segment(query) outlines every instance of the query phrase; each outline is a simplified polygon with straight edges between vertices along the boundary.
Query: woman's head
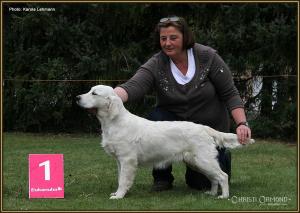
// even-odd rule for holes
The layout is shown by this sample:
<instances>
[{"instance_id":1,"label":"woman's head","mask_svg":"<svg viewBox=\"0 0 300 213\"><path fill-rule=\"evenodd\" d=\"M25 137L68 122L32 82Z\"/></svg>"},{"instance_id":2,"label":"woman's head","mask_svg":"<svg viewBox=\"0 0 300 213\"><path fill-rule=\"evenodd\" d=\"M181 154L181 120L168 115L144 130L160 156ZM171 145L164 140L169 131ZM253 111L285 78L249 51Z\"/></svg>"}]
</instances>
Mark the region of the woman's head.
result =
<instances>
[{"instance_id":1,"label":"woman's head","mask_svg":"<svg viewBox=\"0 0 300 213\"><path fill-rule=\"evenodd\" d=\"M162 49L161 42L161 31L165 32L167 30L165 29L170 29L172 28L180 32L182 36L182 49L188 49L193 47L195 42L194 40L194 36L192 32L188 26L184 18L175 16L170 16L172 17L168 17L160 19L160 22L156 25L155 32L155 40L156 46L161 49Z\"/></svg>"}]
</instances>

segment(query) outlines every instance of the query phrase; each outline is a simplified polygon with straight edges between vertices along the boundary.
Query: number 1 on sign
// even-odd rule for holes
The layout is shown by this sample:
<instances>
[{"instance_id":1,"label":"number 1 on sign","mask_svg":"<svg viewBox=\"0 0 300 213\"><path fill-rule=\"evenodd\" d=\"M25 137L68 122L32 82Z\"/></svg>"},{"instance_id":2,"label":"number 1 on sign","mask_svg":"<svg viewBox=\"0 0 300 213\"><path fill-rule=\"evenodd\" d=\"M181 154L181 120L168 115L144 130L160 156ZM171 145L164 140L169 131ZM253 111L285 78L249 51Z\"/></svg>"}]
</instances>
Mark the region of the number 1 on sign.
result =
<instances>
[{"instance_id":1,"label":"number 1 on sign","mask_svg":"<svg viewBox=\"0 0 300 213\"><path fill-rule=\"evenodd\" d=\"M50 181L50 162L48 159L47 161L40 163L39 166L40 167L44 166L45 168L44 172L45 170L45 176L44 176L46 181Z\"/></svg>"}]
</instances>

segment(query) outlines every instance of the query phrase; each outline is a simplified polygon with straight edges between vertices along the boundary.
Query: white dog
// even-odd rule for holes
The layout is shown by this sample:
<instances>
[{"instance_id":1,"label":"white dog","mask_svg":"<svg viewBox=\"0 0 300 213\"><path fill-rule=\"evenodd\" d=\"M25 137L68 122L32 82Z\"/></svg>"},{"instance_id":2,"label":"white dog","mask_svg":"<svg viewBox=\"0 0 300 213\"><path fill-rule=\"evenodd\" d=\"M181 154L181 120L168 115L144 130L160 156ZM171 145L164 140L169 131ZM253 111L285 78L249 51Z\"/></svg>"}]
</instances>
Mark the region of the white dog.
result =
<instances>
[{"instance_id":1,"label":"white dog","mask_svg":"<svg viewBox=\"0 0 300 213\"><path fill-rule=\"evenodd\" d=\"M102 145L106 152L110 154L116 158L118 165L118 188L116 192L111 194L111 199L116 199L123 198L133 183L138 165L149 165L158 168L162 168L176 161L182 161L191 166L196 170L200 171L208 177L211 182L211 189L208 193L212 195L217 195L218 189L218 184L220 184L222 191L222 195L218 198L227 198L229 195L228 176L220 168L217 158L218 153L216 147L236 148L242 146L238 141L235 134L219 132L207 126L196 124L191 122L175 121L160 121L154 122L137 116L127 111L123 105L122 101L114 92L112 87L101 85L93 87L88 93L76 96L78 105L84 108L92 110L96 110L96 116L101 123L102 131ZM246 143L254 143L253 138Z\"/></svg>"}]
</instances>

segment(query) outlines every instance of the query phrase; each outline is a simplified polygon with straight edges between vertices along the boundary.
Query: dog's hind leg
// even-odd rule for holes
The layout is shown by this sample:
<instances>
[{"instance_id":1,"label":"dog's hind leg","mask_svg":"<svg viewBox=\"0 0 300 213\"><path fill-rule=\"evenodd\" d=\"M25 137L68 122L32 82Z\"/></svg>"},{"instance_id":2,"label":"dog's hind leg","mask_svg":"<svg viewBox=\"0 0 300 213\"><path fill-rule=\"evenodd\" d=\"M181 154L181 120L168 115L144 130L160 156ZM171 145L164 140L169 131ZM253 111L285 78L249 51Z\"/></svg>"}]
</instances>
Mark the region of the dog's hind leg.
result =
<instances>
[{"instance_id":1,"label":"dog's hind leg","mask_svg":"<svg viewBox=\"0 0 300 213\"><path fill-rule=\"evenodd\" d=\"M219 177L219 183L221 187L222 191L222 195L221 195L217 198L225 199L223 198L228 198L229 196L229 188L228 179L228 175L220 169L221 175Z\"/></svg>"},{"instance_id":2,"label":"dog's hind leg","mask_svg":"<svg viewBox=\"0 0 300 213\"><path fill-rule=\"evenodd\" d=\"M111 194L110 200L111 199L118 199L123 198L132 185L135 177L137 166L137 161L134 159L125 159L127 160L122 159L120 162L119 176L118 181L118 188L116 192Z\"/></svg>"},{"instance_id":3,"label":"dog's hind leg","mask_svg":"<svg viewBox=\"0 0 300 213\"><path fill-rule=\"evenodd\" d=\"M220 170L216 173L214 172L209 174L208 177L211 175L213 175L209 178L211 182L211 190L205 193L212 195L217 195L218 187L219 184L223 193L219 196L217 197L222 199L224 198L228 198L229 196L228 176L228 175L221 170L221 167Z\"/></svg>"},{"instance_id":4,"label":"dog's hind leg","mask_svg":"<svg viewBox=\"0 0 300 213\"><path fill-rule=\"evenodd\" d=\"M216 196L218 192L218 181L215 179L210 179L209 177L211 184L211 190L209 191L204 192L207 193L205 194Z\"/></svg>"},{"instance_id":5,"label":"dog's hind leg","mask_svg":"<svg viewBox=\"0 0 300 213\"><path fill-rule=\"evenodd\" d=\"M228 198L229 196L228 176L226 173L221 170L218 163L216 163L214 167L211 167L214 169L207 168L203 168L202 166L201 170L204 170L211 182L211 190L206 193L212 195L217 195L218 189L218 185L220 185L222 191L222 195L218 196L218 198Z\"/></svg>"},{"instance_id":6,"label":"dog's hind leg","mask_svg":"<svg viewBox=\"0 0 300 213\"><path fill-rule=\"evenodd\" d=\"M228 178L227 174L222 171L220 167L216 158L212 153L208 154L202 152L201 155L202 156L193 154L185 155L184 157L184 161L200 172L206 175L209 180L211 181L211 190L205 193L212 195L217 195L218 189L218 185L220 184L222 191L222 195L218 197L221 198L225 198L229 197L229 193Z\"/></svg>"}]
</instances>

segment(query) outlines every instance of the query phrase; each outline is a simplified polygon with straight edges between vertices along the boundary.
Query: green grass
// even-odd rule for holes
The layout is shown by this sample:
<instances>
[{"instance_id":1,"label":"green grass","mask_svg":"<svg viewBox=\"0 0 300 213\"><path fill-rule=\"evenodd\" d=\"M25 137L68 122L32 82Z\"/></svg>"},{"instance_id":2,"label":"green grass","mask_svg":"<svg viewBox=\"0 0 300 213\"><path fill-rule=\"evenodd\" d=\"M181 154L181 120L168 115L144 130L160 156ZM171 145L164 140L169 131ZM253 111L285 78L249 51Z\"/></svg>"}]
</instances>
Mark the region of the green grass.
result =
<instances>
[{"instance_id":1,"label":"green grass","mask_svg":"<svg viewBox=\"0 0 300 213\"><path fill-rule=\"evenodd\" d=\"M205 194L201 191L189 189L185 184L184 176L185 166L180 163L173 165L173 174L175 178L174 187L171 191L159 192L150 192L152 183L151 168L139 168L134 185L124 199L118 200L109 200L109 194L117 188L117 170L115 160L106 154L100 146L100 138L92 135L38 135L18 133L4 133L3 138L3 161L2 170L3 176L2 199L2 210L70 210L87 210L91 211L112 210L190 210L197 211L210 210L297 210L297 146L259 140L253 145L240 149L233 150L232 175L230 190L230 199L221 200ZM64 154L65 192L65 199L28 199L28 157L29 153L59 153ZM280 202L258 202L265 198L273 198L288 197L288 201Z\"/></svg>"}]
</instances>

